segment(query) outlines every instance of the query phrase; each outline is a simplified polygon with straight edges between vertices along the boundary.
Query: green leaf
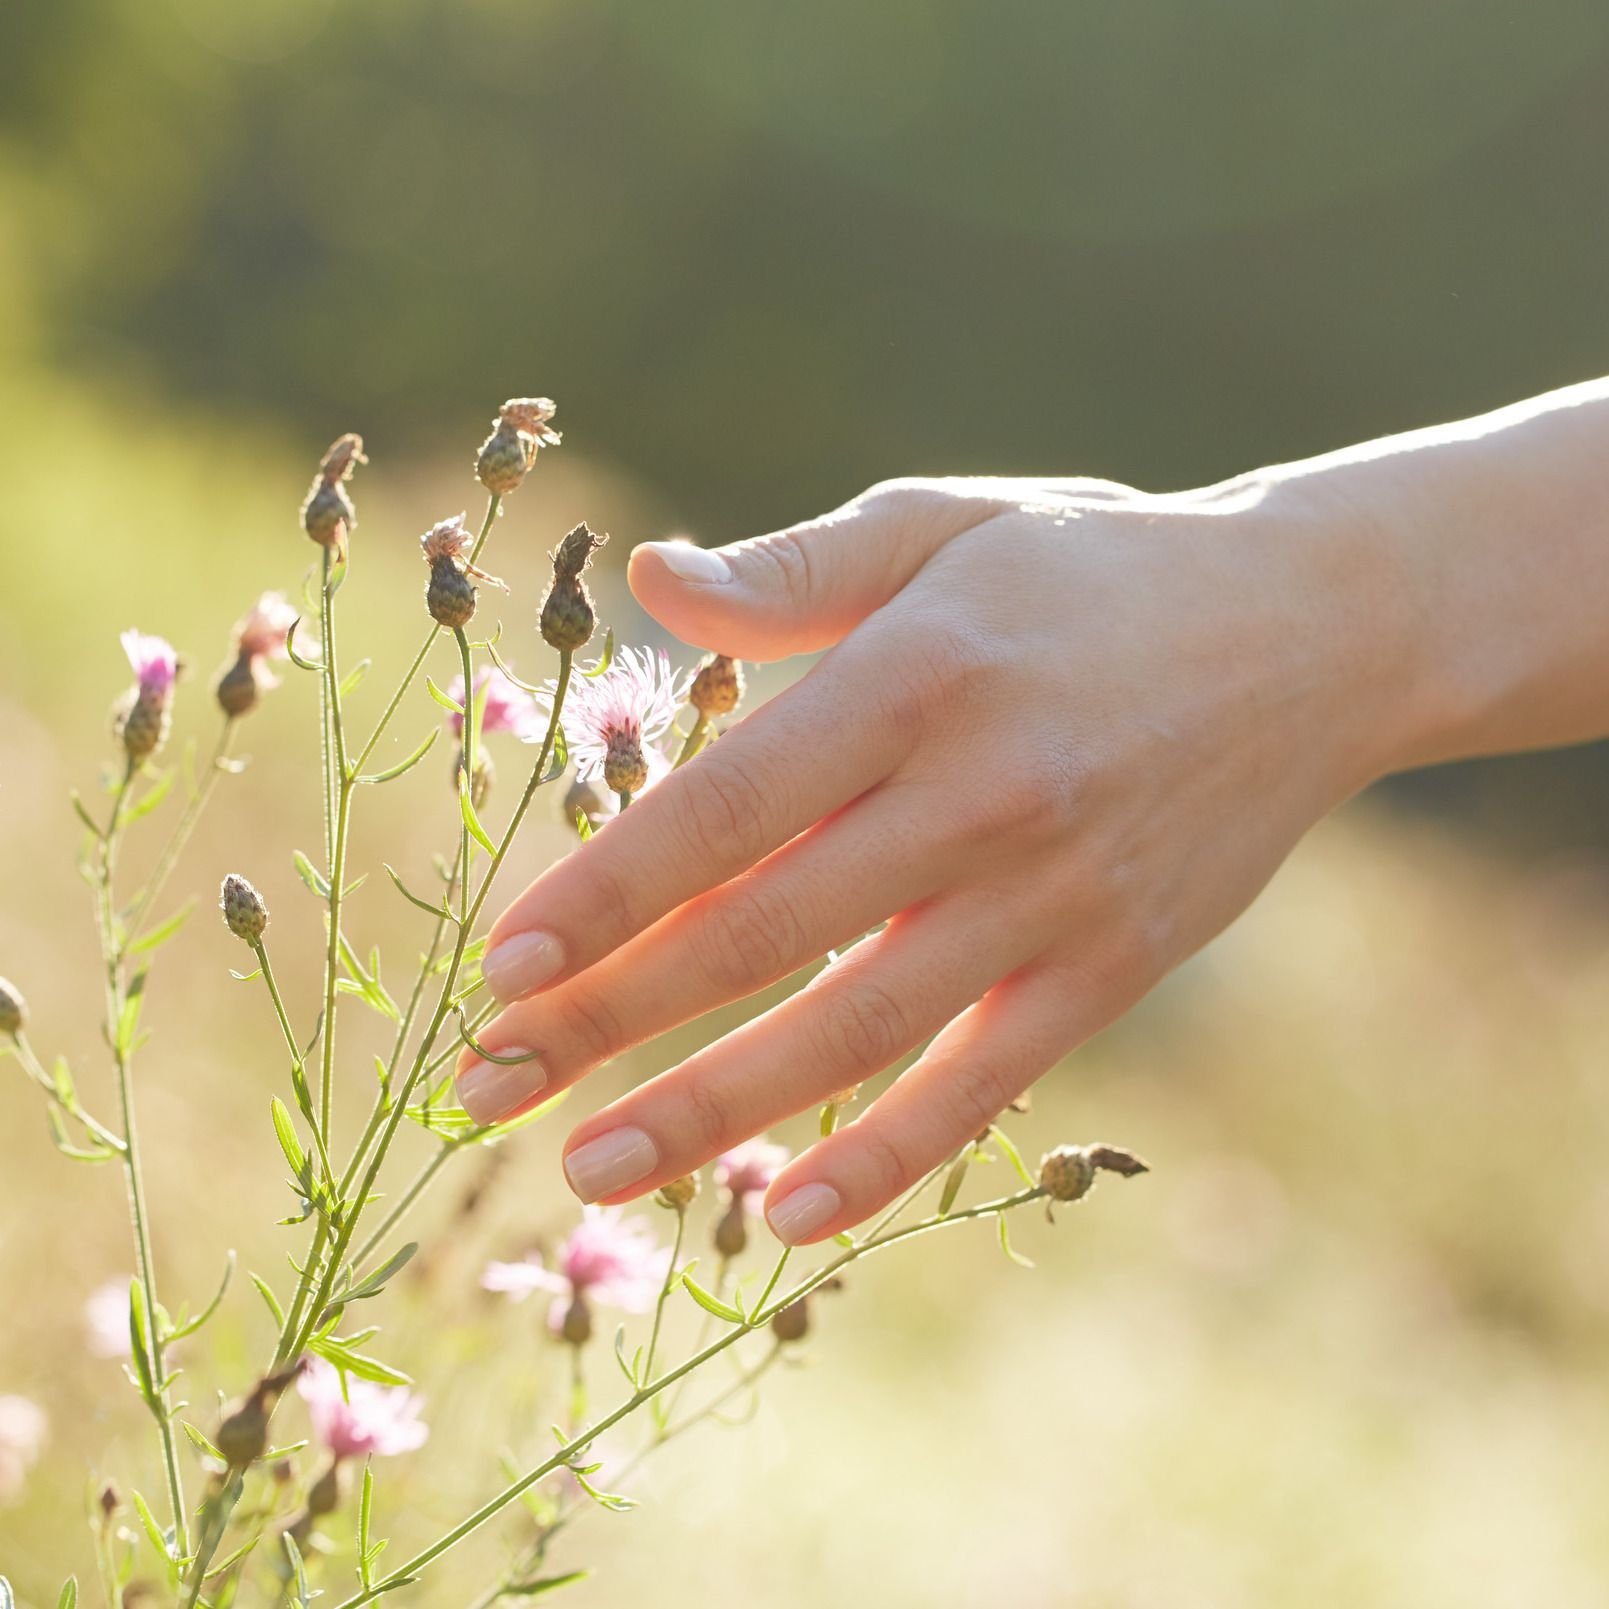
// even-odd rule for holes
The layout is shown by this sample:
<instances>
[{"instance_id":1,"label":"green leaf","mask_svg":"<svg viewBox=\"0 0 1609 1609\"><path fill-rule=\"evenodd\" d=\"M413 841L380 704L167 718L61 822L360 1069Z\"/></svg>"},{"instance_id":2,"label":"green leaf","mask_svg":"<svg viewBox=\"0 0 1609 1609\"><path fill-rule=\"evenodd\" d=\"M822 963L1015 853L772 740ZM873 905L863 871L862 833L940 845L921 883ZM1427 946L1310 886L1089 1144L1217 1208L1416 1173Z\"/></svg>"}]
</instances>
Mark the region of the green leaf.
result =
<instances>
[{"instance_id":1,"label":"green leaf","mask_svg":"<svg viewBox=\"0 0 1609 1609\"><path fill-rule=\"evenodd\" d=\"M534 1579L526 1582L506 1585L501 1589L501 1595L511 1597L534 1597L543 1595L590 1578L594 1572L588 1569L577 1569L558 1575Z\"/></svg>"},{"instance_id":2,"label":"green leaf","mask_svg":"<svg viewBox=\"0 0 1609 1609\"><path fill-rule=\"evenodd\" d=\"M157 1400L149 1337L149 1325L144 1290L136 1277L130 1281L129 1321L132 1363L137 1385L147 1404L155 1404Z\"/></svg>"},{"instance_id":3,"label":"green leaf","mask_svg":"<svg viewBox=\"0 0 1609 1609\"><path fill-rule=\"evenodd\" d=\"M340 1299L345 1302L371 1298L380 1294L390 1280L408 1263L418 1250L418 1242L409 1242L358 1285L343 1293Z\"/></svg>"},{"instance_id":4,"label":"green leaf","mask_svg":"<svg viewBox=\"0 0 1609 1609\"><path fill-rule=\"evenodd\" d=\"M186 1421L180 1421L181 1426L190 1440L204 1455L215 1460L221 1464L227 1465L228 1461L217 1447L198 1429L192 1424Z\"/></svg>"},{"instance_id":5,"label":"green leaf","mask_svg":"<svg viewBox=\"0 0 1609 1609\"><path fill-rule=\"evenodd\" d=\"M158 780L139 801L127 810L123 818L126 825L142 819L158 808L171 790L176 777L176 772L170 769L159 776Z\"/></svg>"},{"instance_id":6,"label":"green leaf","mask_svg":"<svg viewBox=\"0 0 1609 1609\"><path fill-rule=\"evenodd\" d=\"M1032 1260L1016 1251L1010 1243L1006 1214L1002 1212L997 1215L997 1221L1000 1246L1007 1258L1019 1267L1031 1269L1035 1266Z\"/></svg>"},{"instance_id":7,"label":"green leaf","mask_svg":"<svg viewBox=\"0 0 1609 1609\"><path fill-rule=\"evenodd\" d=\"M355 776L354 781L360 785L376 785L400 777L419 763L429 752L440 734L440 728L431 730L428 736L408 757L397 764L379 773Z\"/></svg>"},{"instance_id":8,"label":"green leaf","mask_svg":"<svg viewBox=\"0 0 1609 1609\"><path fill-rule=\"evenodd\" d=\"M366 1591L372 1584L372 1564L379 1550L370 1545L373 1488L372 1459L366 1459L361 1486L358 1522L358 1548L360 1581Z\"/></svg>"},{"instance_id":9,"label":"green leaf","mask_svg":"<svg viewBox=\"0 0 1609 1609\"><path fill-rule=\"evenodd\" d=\"M304 884L317 896L327 900L331 892L331 885L327 877L317 869L307 855L299 849L293 852L293 861L297 872Z\"/></svg>"},{"instance_id":10,"label":"green leaf","mask_svg":"<svg viewBox=\"0 0 1609 1609\"><path fill-rule=\"evenodd\" d=\"M998 1126L990 1126L990 1134L998 1148L1027 1188L1035 1188L1037 1181L1027 1168L1017 1148L1004 1132Z\"/></svg>"},{"instance_id":11,"label":"green leaf","mask_svg":"<svg viewBox=\"0 0 1609 1609\"><path fill-rule=\"evenodd\" d=\"M310 1609L312 1594L309 1589L303 1558L299 1548L289 1530L285 1530L280 1533L283 1545L292 1568L292 1581L289 1586L297 1609Z\"/></svg>"},{"instance_id":12,"label":"green leaf","mask_svg":"<svg viewBox=\"0 0 1609 1609\"><path fill-rule=\"evenodd\" d=\"M142 970L131 979L115 1033L115 1047L119 1056L126 1059L133 1051L142 1004L146 975Z\"/></svg>"},{"instance_id":13,"label":"green leaf","mask_svg":"<svg viewBox=\"0 0 1609 1609\"><path fill-rule=\"evenodd\" d=\"M129 953L143 953L154 951L179 931L188 920L194 909L194 901L187 903L175 916L131 943L128 948Z\"/></svg>"},{"instance_id":14,"label":"green leaf","mask_svg":"<svg viewBox=\"0 0 1609 1609\"><path fill-rule=\"evenodd\" d=\"M69 1576L62 1588L57 1600L57 1609L75 1609L78 1602L78 1588L75 1576Z\"/></svg>"},{"instance_id":15,"label":"green leaf","mask_svg":"<svg viewBox=\"0 0 1609 1609\"><path fill-rule=\"evenodd\" d=\"M583 842L588 841L593 835L593 828L584 811L576 810L576 827L579 838Z\"/></svg>"},{"instance_id":16,"label":"green leaf","mask_svg":"<svg viewBox=\"0 0 1609 1609\"><path fill-rule=\"evenodd\" d=\"M296 648L295 639L302 620L298 618L292 625L287 635L286 646L287 654L294 664L305 670L320 673L324 670L323 661L307 659Z\"/></svg>"},{"instance_id":17,"label":"green leaf","mask_svg":"<svg viewBox=\"0 0 1609 1609\"><path fill-rule=\"evenodd\" d=\"M344 1371L360 1378L384 1385L413 1385L412 1377L379 1360L354 1351L355 1342L331 1336L314 1337L309 1345L311 1350ZM371 1330L364 1335L372 1335L375 1331Z\"/></svg>"},{"instance_id":18,"label":"green leaf","mask_svg":"<svg viewBox=\"0 0 1609 1609\"><path fill-rule=\"evenodd\" d=\"M50 1127L52 1140L57 1150L72 1160L93 1164L104 1162L118 1154L107 1146L83 1147L73 1143L57 1108L51 1105L46 1110L47 1121Z\"/></svg>"},{"instance_id":19,"label":"green leaf","mask_svg":"<svg viewBox=\"0 0 1609 1609\"><path fill-rule=\"evenodd\" d=\"M940 1217L947 1216L952 1208L968 1171L974 1152L974 1147L969 1144L962 1151L950 1168L945 1180L937 1209Z\"/></svg>"},{"instance_id":20,"label":"green leaf","mask_svg":"<svg viewBox=\"0 0 1609 1609\"><path fill-rule=\"evenodd\" d=\"M616 1359L622 1373L633 1390L638 1388L639 1382L634 1364L628 1361L624 1352L626 1329L622 1323L617 1328L614 1340L614 1351Z\"/></svg>"},{"instance_id":21,"label":"green leaf","mask_svg":"<svg viewBox=\"0 0 1609 1609\"><path fill-rule=\"evenodd\" d=\"M571 1476L586 1494L602 1507L612 1512L625 1512L639 1506L636 1500L622 1495L605 1492L592 1484L587 1478L583 1470L572 1464L568 1466Z\"/></svg>"},{"instance_id":22,"label":"green leaf","mask_svg":"<svg viewBox=\"0 0 1609 1609\"><path fill-rule=\"evenodd\" d=\"M356 689L365 678L373 663L371 658L364 658L350 670L340 684L339 689L340 696L344 698Z\"/></svg>"},{"instance_id":23,"label":"green leaf","mask_svg":"<svg viewBox=\"0 0 1609 1609\"><path fill-rule=\"evenodd\" d=\"M412 904L429 914L449 920L456 920L446 903L445 898L438 904L433 905L410 891L402 881L399 875L390 864L385 863L383 868L391 879L400 894Z\"/></svg>"},{"instance_id":24,"label":"green leaf","mask_svg":"<svg viewBox=\"0 0 1609 1609\"><path fill-rule=\"evenodd\" d=\"M131 1489L131 1499L147 1536L153 1546L164 1559L170 1563L175 1560L175 1546L172 1533L159 1526L147 1502L137 1489Z\"/></svg>"},{"instance_id":25,"label":"green leaf","mask_svg":"<svg viewBox=\"0 0 1609 1609\"><path fill-rule=\"evenodd\" d=\"M615 635L612 626L607 632L601 656L592 666L583 668L582 674L593 679L599 678L609 670L614 656L615 646Z\"/></svg>"},{"instance_id":26,"label":"green leaf","mask_svg":"<svg viewBox=\"0 0 1609 1609\"><path fill-rule=\"evenodd\" d=\"M225 1271L214 1295L202 1312L192 1319L175 1328L167 1338L169 1341L181 1339L199 1331L216 1312L221 1305L232 1279L236 1264L236 1253L231 1249L227 1254Z\"/></svg>"},{"instance_id":27,"label":"green leaf","mask_svg":"<svg viewBox=\"0 0 1609 1609\"><path fill-rule=\"evenodd\" d=\"M496 855L496 846L480 824L470 796L467 773L460 767L458 774L458 780L461 815L465 825L473 838L491 854Z\"/></svg>"},{"instance_id":28,"label":"green leaf","mask_svg":"<svg viewBox=\"0 0 1609 1609\"><path fill-rule=\"evenodd\" d=\"M443 708L460 717L465 716L465 709L461 704L454 700L440 688L427 675L426 680L426 687L429 694L434 701Z\"/></svg>"},{"instance_id":29,"label":"green leaf","mask_svg":"<svg viewBox=\"0 0 1609 1609\"><path fill-rule=\"evenodd\" d=\"M682 1276L682 1283L696 1302L709 1313L730 1323L739 1324L744 1322L743 1314L736 1308L724 1302L706 1290L684 1272Z\"/></svg>"},{"instance_id":30,"label":"green leaf","mask_svg":"<svg viewBox=\"0 0 1609 1609\"><path fill-rule=\"evenodd\" d=\"M250 973L242 973L233 968L228 969L232 980L245 983L253 981L263 975L260 967Z\"/></svg>"},{"instance_id":31,"label":"green leaf","mask_svg":"<svg viewBox=\"0 0 1609 1609\"><path fill-rule=\"evenodd\" d=\"M845 1248L853 1248L856 1243L853 1236L846 1231L842 1231L832 1237L835 1243Z\"/></svg>"},{"instance_id":32,"label":"green leaf","mask_svg":"<svg viewBox=\"0 0 1609 1609\"><path fill-rule=\"evenodd\" d=\"M255 1273L251 1273L250 1278L267 1306L276 1324L283 1328L285 1321L285 1314L277 1298L266 1281Z\"/></svg>"},{"instance_id":33,"label":"green leaf","mask_svg":"<svg viewBox=\"0 0 1609 1609\"><path fill-rule=\"evenodd\" d=\"M72 807L84 826L98 841L104 839L103 830L91 815L78 792L74 789L69 796Z\"/></svg>"},{"instance_id":34,"label":"green leaf","mask_svg":"<svg viewBox=\"0 0 1609 1609\"><path fill-rule=\"evenodd\" d=\"M515 674L499 654L494 640L488 640L484 646L495 664L504 677L522 691L535 696L542 696L545 690L538 685L525 682Z\"/></svg>"},{"instance_id":35,"label":"green leaf","mask_svg":"<svg viewBox=\"0 0 1609 1609\"><path fill-rule=\"evenodd\" d=\"M271 1097L271 1110L276 1136L295 1177L305 1184L308 1177L307 1156L296 1135L293 1122L287 1109L278 1095Z\"/></svg>"}]
</instances>

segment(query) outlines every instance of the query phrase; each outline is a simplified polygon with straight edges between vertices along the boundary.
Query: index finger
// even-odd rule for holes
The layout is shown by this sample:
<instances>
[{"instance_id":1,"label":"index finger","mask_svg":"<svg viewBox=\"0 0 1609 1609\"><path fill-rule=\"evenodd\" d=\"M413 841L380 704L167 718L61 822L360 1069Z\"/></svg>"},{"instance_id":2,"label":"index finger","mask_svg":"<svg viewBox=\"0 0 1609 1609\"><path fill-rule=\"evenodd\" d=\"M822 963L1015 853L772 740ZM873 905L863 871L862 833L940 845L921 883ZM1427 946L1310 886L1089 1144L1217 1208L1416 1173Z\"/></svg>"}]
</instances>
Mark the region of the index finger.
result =
<instances>
[{"instance_id":1,"label":"index finger","mask_svg":"<svg viewBox=\"0 0 1609 1609\"><path fill-rule=\"evenodd\" d=\"M803 680L739 722L693 762L660 781L574 853L537 878L494 923L482 964L483 977L500 1002L518 1000L589 966L686 901L732 878L887 776L905 746L874 678L853 672L858 656L845 643L820 662Z\"/></svg>"}]
</instances>

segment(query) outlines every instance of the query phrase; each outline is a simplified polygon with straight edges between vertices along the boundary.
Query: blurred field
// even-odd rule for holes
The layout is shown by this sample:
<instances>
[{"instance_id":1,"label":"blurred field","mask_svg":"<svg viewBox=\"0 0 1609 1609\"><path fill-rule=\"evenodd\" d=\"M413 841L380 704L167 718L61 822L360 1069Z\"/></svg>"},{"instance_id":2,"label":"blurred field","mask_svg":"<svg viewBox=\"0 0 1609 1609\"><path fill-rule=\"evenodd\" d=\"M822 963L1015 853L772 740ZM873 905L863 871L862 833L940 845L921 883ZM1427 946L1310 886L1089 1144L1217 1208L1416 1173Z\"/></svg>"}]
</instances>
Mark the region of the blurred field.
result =
<instances>
[{"instance_id":1,"label":"blurred field","mask_svg":"<svg viewBox=\"0 0 1609 1609\"><path fill-rule=\"evenodd\" d=\"M550 545L579 517L615 533L598 581L603 614L629 640L653 637L620 581L630 544L686 529L719 541L816 511L890 473L1091 472L1171 487L1499 402L1609 368L1603 283L1609 14L1592 0L1474 0L994 7L977 0L797 8L408 0L18 0L0 20L0 970L28 992L40 1050L68 1055L95 1110L111 1104L69 787L94 793L127 625L170 635L190 657L177 742L214 735L205 690L233 621L266 586L297 590L311 555L294 514L319 451L344 428L368 437L344 656L382 662L357 700L371 718L421 626L418 531L479 499L469 460L505 395L552 392L567 439L512 501L488 562L514 586L503 645L527 675L543 672L530 629ZM1038 1271L1011 1268L981 1226L891 1253L822 1305L808 1368L773 1373L753 1424L692 1436L632 1485L640 1511L587 1516L552 1562L600 1568L565 1601L586 1606L1026 1604L1031 1609L1595 1609L1609 1598L1609 1186L1609 875L1602 749L1395 784L1324 824L1236 929L1046 1083L1012 1131L1025 1153L1096 1137L1134 1145L1157 1171L1015 1233ZM204 1299L228 1250L282 1282L291 1235L266 1105L280 1058L265 1000L226 975L242 955L210 913L219 876L240 869L268 896L278 970L298 1018L311 1019L320 925L289 857L314 843L312 689L288 666L169 897L201 906L154 974L140 1090L166 1295ZM0 1565L31 1609L90 1571L85 1501L99 1479L157 1487L145 1422L117 1366L87 1349L83 1299L131 1265L120 1181L52 1151L35 1091L0 1063L0 1388L44 1403L54 1438L21 1503L0 1509ZM475 1285L481 1264L562 1232L575 1213L555 1164L565 1113L509 1144L473 1222L454 1217L473 1168L445 1181L415 1222L442 1235L390 1302L387 1355L418 1361L433 1445L381 1471L381 1516L398 1558L494 1488L498 1453L545 1454L565 1385L538 1306L493 1306ZM444 750L401 784L361 798L364 868L386 858L419 883L456 829ZM242 1279L183 1381L198 1423L262 1361L267 1315ZM520 1533L495 1525L413 1600L465 1609ZM353 904L354 937L388 944L395 988L416 942L404 906L374 877ZM684 1055L732 1012L601 1074L574 1111ZM368 1102L368 1046L354 1011L342 1053L342 1126ZM572 842L551 817L533 827L509 886ZM420 693L388 748L401 759L441 713ZM603 1343L591 1379L600 1402L620 1383Z\"/></svg>"}]
</instances>

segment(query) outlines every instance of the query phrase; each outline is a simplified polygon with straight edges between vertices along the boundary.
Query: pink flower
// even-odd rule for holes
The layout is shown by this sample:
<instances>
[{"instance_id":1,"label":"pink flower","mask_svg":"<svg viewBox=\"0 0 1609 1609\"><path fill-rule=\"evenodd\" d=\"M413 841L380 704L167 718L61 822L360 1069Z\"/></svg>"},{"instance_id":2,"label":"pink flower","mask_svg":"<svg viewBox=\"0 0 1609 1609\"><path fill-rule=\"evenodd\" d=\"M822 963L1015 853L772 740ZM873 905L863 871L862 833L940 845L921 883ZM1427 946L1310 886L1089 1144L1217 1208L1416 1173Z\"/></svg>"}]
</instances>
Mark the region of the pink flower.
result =
<instances>
[{"instance_id":1,"label":"pink flower","mask_svg":"<svg viewBox=\"0 0 1609 1609\"><path fill-rule=\"evenodd\" d=\"M30 1399L15 1395L0 1395L0 1502L8 1502L20 1496L29 1470L40 1454L47 1435L48 1421L42 1409Z\"/></svg>"},{"instance_id":2,"label":"pink flower","mask_svg":"<svg viewBox=\"0 0 1609 1609\"><path fill-rule=\"evenodd\" d=\"M465 512L437 523L419 538L425 560L433 564L441 560L449 560L467 574L503 590L508 591L506 584L476 567L469 557L476 541L475 533L467 527Z\"/></svg>"},{"instance_id":3,"label":"pink flower","mask_svg":"<svg viewBox=\"0 0 1609 1609\"><path fill-rule=\"evenodd\" d=\"M640 751L648 766L650 784L670 769L669 762L653 745L670 729L684 693L673 674L668 656L664 652L626 647L617 652L608 670L596 678L581 673L571 678L561 716L567 743L580 780L602 780L610 750ZM550 712L557 685L551 682L544 687L545 713Z\"/></svg>"},{"instance_id":4,"label":"pink flower","mask_svg":"<svg viewBox=\"0 0 1609 1609\"><path fill-rule=\"evenodd\" d=\"M555 1328L570 1301L585 1296L628 1312L642 1312L653 1306L662 1288L670 1262L670 1249L656 1244L650 1223L645 1217L623 1218L623 1208L587 1205L581 1221L558 1249L557 1268L549 1269L536 1252L520 1263L490 1263L482 1277L482 1286L520 1301L537 1289L554 1293L561 1299L554 1304Z\"/></svg>"},{"instance_id":5,"label":"pink flower","mask_svg":"<svg viewBox=\"0 0 1609 1609\"><path fill-rule=\"evenodd\" d=\"M745 1203L767 1190L779 1171L791 1159L787 1147L756 1137L718 1156L715 1165L716 1184L725 1189L736 1199Z\"/></svg>"},{"instance_id":6,"label":"pink flower","mask_svg":"<svg viewBox=\"0 0 1609 1609\"><path fill-rule=\"evenodd\" d=\"M336 1458L396 1455L417 1449L428 1439L429 1427L418 1417L423 1401L403 1386L386 1387L348 1375L344 1394L340 1372L326 1360L313 1357L298 1378L298 1390L307 1402L315 1435Z\"/></svg>"},{"instance_id":7,"label":"pink flower","mask_svg":"<svg viewBox=\"0 0 1609 1609\"><path fill-rule=\"evenodd\" d=\"M98 1286L85 1301L83 1311L90 1351L99 1358L126 1358L131 1352L129 1283L127 1279L113 1278Z\"/></svg>"},{"instance_id":8,"label":"pink flower","mask_svg":"<svg viewBox=\"0 0 1609 1609\"><path fill-rule=\"evenodd\" d=\"M245 618L236 625L234 634L238 651L243 655L255 658L288 658L286 643L290 630L298 618L296 609L290 605L282 593L269 592L262 595Z\"/></svg>"},{"instance_id":9,"label":"pink flower","mask_svg":"<svg viewBox=\"0 0 1609 1609\"><path fill-rule=\"evenodd\" d=\"M484 688L486 693L479 730L483 733L510 732L524 742L540 741L546 730L546 718L539 710L534 699L520 688L499 669L485 665L476 674L474 684L477 698ZM459 705L464 705L464 682L461 674L449 685L448 694ZM452 712L447 718L453 736L462 737L463 716Z\"/></svg>"},{"instance_id":10,"label":"pink flower","mask_svg":"<svg viewBox=\"0 0 1609 1609\"><path fill-rule=\"evenodd\" d=\"M171 691L177 674L177 655L173 647L163 639L131 629L122 633L120 640L136 676L141 694L161 699Z\"/></svg>"}]
</instances>

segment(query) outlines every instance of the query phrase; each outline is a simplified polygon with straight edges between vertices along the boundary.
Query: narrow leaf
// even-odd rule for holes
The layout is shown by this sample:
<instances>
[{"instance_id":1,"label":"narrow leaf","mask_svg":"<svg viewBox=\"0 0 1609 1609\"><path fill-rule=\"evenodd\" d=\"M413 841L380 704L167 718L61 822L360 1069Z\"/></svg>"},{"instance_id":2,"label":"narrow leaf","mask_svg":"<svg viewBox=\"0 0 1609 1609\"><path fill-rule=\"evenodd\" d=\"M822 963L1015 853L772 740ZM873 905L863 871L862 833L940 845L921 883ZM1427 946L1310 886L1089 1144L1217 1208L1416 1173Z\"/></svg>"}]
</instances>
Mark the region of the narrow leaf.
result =
<instances>
[{"instance_id":1,"label":"narrow leaf","mask_svg":"<svg viewBox=\"0 0 1609 1609\"><path fill-rule=\"evenodd\" d=\"M288 1110L277 1095L271 1098L271 1110L275 1132L282 1150L295 1176L301 1181L307 1171L307 1156L298 1139Z\"/></svg>"},{"instance_id":2,"label":"narrow leaf","mask_svg":"<svg viewBox=\"0 0 1609 1609\"><path fill-rule=\"evenodd\" d=\"M350 670L340 684L339 689L341 697L345 698L361 684L372 666L372 658L364 658Z\"/></svg>"},{"instance_id":3,"label":"narrow leaf","mask_svg":"<svg viewBox=\"0 0 1609 1609\"><path fill-rule=\"evenodd\" d=\"M190 901L175 916L136 940L128 946L130 953L143 953L155 950L178 932L188 920L194 909L194 903Z\"/></svg>"},{"instance_id":4,"label":"narrow leaf","mask_svg":"<svg viewBox=\"0 0 1609 1609\"><path fill-rule=\"evenodd\" d=\"M75 1576L69 1576L62 1588L57 1600L57 1609L75 1609L78 1601L78 1588Z\"/></svg>"},{"instance_id":5,"label":"narrow leaf","mask_svg":"<svg viewBox=\"0 0 1609 1609\"><path fill-rule=\"evenodd\" d=\"M315 866L304 852L297 850L293 852L293 861L298 874L306 886L319 897L327 900L331 891L331 883Z\"/></svg>"},{"instance_id":6,"label":"narrow leaf","mask_svg":"<svg viewBox=\"0 0 1609 1609\"><path fill-rule=\"evenodd\" d=\"M353 781L361 785L377 785L401 776L418 764L432 748L440 733L440 728L435 728L409 756L397 764L381 772L356 776Z\"/></svg>"},{"instance_id":7,"label":"narrow leaf","mask_svg":"<svg viewBox=\"0 0 1609 1609\"><path fill-rule=\"evenodd\" d=\"M1038 1183L1027 1168L1019 1151L1005 1133L998 1126L991 1126L990 1134L998 1148L1027 1187L1032 1188Z\"/></svg>"},{"instance_id":8,"label":"narrow leaf","mask_svg":"<svg viewBox=\"0 0 1609 1609\"><path fill-rule=\"evenodd\" d=\"M176 772L169 768L139 801L127 810L123 818L126 823L131 823L144 818L158 808L171 790L176 777Z\"/></svg>"},{"instance_id":9,"label":"narrow leaf","mask_svg":"<svg viewBox=\"0 0 1609 1609\"><path fill-rule=\"evenodd\" d=\"M997 1215L999 1242L1002 1250L1009 1260L1020 1267L1031 1269L1035 1266L1032 1260L1018 1252L1010 1245L1006 1214L1002 1212Z\"/></svg>"},{"instance_id":10,"label":"narrow leaf","mask_svg":"<svg viewBox=\"0 0 1609 1609\"><path fill-rule=\"evenodd\" d=\"M389 1281L408 1263L418 1250L418 1242L409 1242L384 1263L381 1267L356 1286L342 1294L342 1301L352 1301L370 1298L378 1295Z\"/></svg>"},{"instance_id":11,"label":"narrow leaf","mask_svg":"<svg viewBox=\"0 0 1609 1609\"><path fill-rule=\"evenodd\" d=\"M450 920L456 920L446 905L445 899L434 905L411 892L402 881L399 875L390 864L384 864L384 869L399 892L411 903L428 914Z\"/></svg>"},{"instance_id":12,"label":"narrow leaf","mask_svg":"<svg viewBox=\"0 0 1609 1609\"><path fill-rule=\"evenodd\" d=\"M744 1322L743 1315L737 1309L722 1301L702 1287L684 1272L682 1282L695 1301L709 1313L730 1323L740 1324Z\"/></svg>"},{"instance_id":13,"label":"narrow leaf","mask_svg":"<svg viewBox=\"0 0 1609 1609\"><path fill-rule=\"evenodd\" d=\"M470 796L467 773L460 767L458 775L461 815L465 825L473 838L491 854L496 855L496 846L480 824Z\"/></svg>"},{"instance_id":14,"label":"narrow leaf","mask_svg":"<svg viewBox=\"0 0 1609 1609\"><path fill-rule=\"evenodd\" d=\"M593 679L603 676L611 666L615 649L615 635L612 627L607 630L601 657L591 666L583 669L582 674Z\"/></svg>"},{"instance_id":15,"label":"narrow leaf","mask_svg":"<svg viewBox=\"0 0 1609 1609\"><path fill-rule=\"evenodd\" d=\"M464 707L439 688L432 679L427 676L426 681L427 690L432 699L443 708L456 715L463 717L465 713Z\"/></svg>"}]
</instances>

